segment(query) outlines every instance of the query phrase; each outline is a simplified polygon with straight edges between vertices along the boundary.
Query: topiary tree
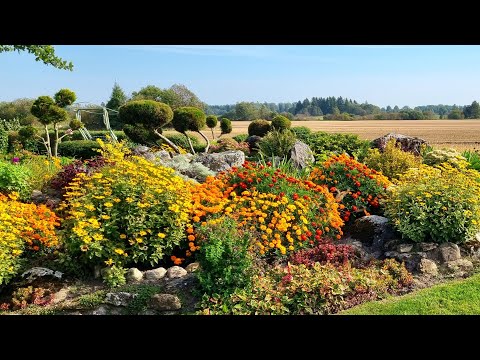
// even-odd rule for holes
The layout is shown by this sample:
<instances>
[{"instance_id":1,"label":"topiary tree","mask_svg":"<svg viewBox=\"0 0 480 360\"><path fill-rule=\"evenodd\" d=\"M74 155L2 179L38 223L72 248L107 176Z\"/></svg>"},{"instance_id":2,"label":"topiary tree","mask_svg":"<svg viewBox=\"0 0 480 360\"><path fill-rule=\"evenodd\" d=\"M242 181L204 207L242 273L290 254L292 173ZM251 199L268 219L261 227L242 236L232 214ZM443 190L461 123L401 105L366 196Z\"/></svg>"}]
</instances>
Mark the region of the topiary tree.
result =
<instances>
[{"instance_id":1,"label":"topiary tree","mask_svg":"<svg viewBox=\"0 0 480 360\"><path fill-rule=\"evenodd\" d=\"M220 122L221 133L220 137L222 135L231 133L233 128L232 127L231 120L227 118L222 118Z\"/></svg>"},{"instance_id":2,"label":"topiary tree","mask_svg":"<svg viewBox=\"0 0 480 360\"><path fill-rule=\"evenodd\" d=\"M180 107L174 111L173 119L172 124L175 130L183 134L188 140L192 153L196 154L190 139L186 133L186 131L193 131L199 133L204 139L208 143L205 149L205 153L207 153L210 145L208 138L200 130L205 127L206 123L206 118L205 114L201 109L194 107Z\"/></svg>"},{"instance_id":3,"label":"topiary tree","mask_svg":"<svg viewBox=\"0 0 480 360\"><path fill-rule=\"evenodd\" d=\"M212 135L212 139L215 139L214 133L213 129L217 126L218 122L218 120L216 116L214 115L210 115L206 117L206 125L211 129Z\"/></svg>"},{"instance_id":4,"label":"topiary tree","mask_svg":"<svg viewBox=\"0 0 480 360\"><path fill-rule=\"evenodd\" d=\"M162 130L166 125L172 121L173 117L173 111L167 104L158 102L153 100L138 100L134 101L131 101L119 108L119 120L125 124L124 129L125 132L130 138L130 134L136 134L135 127L138 127L143 129L154 133L170 146L178 153L180 153L180 149L176 145L163 135ZM131 137L132 141L137 141L138 139Z\"/></svg>"},{"instance_id":5,"label":"topiary tree","mask_svg":"<svg viewBox=\"0 0 480 360\"><path fill-rule=\"evenodd\" d=\"M272 129L277 129L275 130L282 131L288 129L290 129L291 125L291 121L286 117L281 115L277 115L272 119L271 126Z\"/></svg>"},{"instance_id":6,"label":"topiary tree","mask_svg":"<svg viewBox=\"0 0 480 360\"><path fill-rule=\"evenodd\" d=\"M39 96L34 102L31 108L31 113L38 118L39 122L45 127L46 138L37 135L41 140L46 148L48 157L51 158L52 156L57 157L58 153L58 144L62 138L73 133L70 128L63 136L59 137L59 131L58 124L68 119L68 112L63 108L74 102L76 97L74 93L67 89L63 89L55 94L55 102L50 96ZM53 153L52 150L52 143L51 145L48 125L53 124L55 132L55 140L53 143Z\"/></svg>"},{"instance_id":7,"label":"topiary tree","mask_svg":"<svg viewBox=\"0 0 480 360\"><path fill-rule=\"evenodd\" d=\"M269 121L261 119L258 119L251 122L248 127L248 133L250 136L254 135L262 137L266 135L271 129L271 125Z\"/></svg>"}]
</instances>

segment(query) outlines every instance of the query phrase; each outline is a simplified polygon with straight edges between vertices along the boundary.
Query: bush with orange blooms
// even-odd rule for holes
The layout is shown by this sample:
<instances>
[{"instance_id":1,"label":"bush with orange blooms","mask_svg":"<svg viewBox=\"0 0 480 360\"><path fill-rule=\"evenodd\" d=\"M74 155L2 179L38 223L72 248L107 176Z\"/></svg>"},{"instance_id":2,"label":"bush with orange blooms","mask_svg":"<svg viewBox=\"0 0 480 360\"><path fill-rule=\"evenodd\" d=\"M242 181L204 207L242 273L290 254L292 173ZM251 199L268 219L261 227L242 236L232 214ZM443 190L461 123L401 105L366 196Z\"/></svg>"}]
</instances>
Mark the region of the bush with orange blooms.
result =
<instances>
[{"instance_id":1,"label":"bush with orange blooms","mask_svg":"<svg viewBox=\"0 0 480 360\"><path fill-rule=\"evenodd\" d=\"M26 204L17 201L18 196L15 192L7 196L0 194L0 284L7 283L18 271L21 265L22 256L26 251L35 252L46 252L56 248L58 244L58 239L55 232L55 227L59 225L58 218L53 211L49 209L44 205Z\"/></svg>"},{"instance_id":2,"label":"bush with orange blooms","mask_svg":"<svg viewBox=\"0 0 480 360\"><path fill-rule=\"evenodd\" d=\"M378 212L380 204L380 200L385 196L386 190L391 184L388 178L345 154L332 156L311 172L309 179L315 183L321 185L326 185L339 203L342 219L346 222L353 220L356 218Z\"/></svg>"}]
</instances>

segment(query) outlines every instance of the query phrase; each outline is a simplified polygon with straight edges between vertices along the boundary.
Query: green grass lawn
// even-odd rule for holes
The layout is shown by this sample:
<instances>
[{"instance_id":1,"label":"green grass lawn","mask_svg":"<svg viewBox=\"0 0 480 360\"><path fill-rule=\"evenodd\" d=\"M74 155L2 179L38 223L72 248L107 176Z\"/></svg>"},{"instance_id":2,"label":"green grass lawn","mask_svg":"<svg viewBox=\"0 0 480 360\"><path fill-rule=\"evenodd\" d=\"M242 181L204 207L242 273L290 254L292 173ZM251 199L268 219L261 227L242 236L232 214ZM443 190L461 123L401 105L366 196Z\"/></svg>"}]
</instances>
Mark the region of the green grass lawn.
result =
<instances>
[{"instance_id":1,"label":"green grass lawn","mask_svg":"<svg viewBox=\"0 0 480 360\"><path fill-rule=\"evenodd\" d=\"M465 280L457 280L417 291L400 297L393 297L380 301L373 301L352 308L339 313L341 315L436 315L467 315L480 314L480 274L477 274Z\"/></svg>"}]
</instances>

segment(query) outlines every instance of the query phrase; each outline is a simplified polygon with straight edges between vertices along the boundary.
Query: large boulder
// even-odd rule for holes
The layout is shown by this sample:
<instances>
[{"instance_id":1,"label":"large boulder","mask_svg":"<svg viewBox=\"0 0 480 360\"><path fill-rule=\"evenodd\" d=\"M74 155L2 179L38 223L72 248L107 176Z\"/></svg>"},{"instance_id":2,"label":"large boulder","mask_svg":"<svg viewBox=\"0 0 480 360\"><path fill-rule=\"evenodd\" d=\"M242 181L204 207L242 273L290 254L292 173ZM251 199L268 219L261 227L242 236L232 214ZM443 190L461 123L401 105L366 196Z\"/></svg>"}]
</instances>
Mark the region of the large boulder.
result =
<instances>
[{"instance_id":1,"label":"large boulder","mask_svg":"<svg viewBox=\"0 0 480 360\"><path fill-rule=\"evenodd\" d=\"M166 275L168 279L179 278L183 277L187 275L187 270L184 269L184 268L177 266L172 266L167 270Z\"/></svg>"},{"instance_id":2,"label":"large boulder","mask_svg":"<svg viewBox=\"0 0 480 360\"><path fill-rule=\"evenodd\" d=\"M392 139L395 139L397 145L399 145L403 151L410 152L416 155L420 155L422 145L427 144L427 142L423 139L416 137L393 133L389 133L372 141L373 147L377 148L383 152L388 141Z\"/></svg>"},{"instance_id":3,"label":"large boulder","mask_svg":"<svg viewBox=\"0 0 480 360\"><path fill-rule=\"evenodd\" d=\"M377 250L382 250L385 242L393 238L394 236L394 231L388 219L384 217L376 215L370 215L356 219L350 230L352 237Z\"/></svg>"},{"instance_id":4,"label":"large boulder","mask_svg":"<svg viewBox=\"0 0 480 360\"><path fill-rule=\"evenodd\" d=\"M457 245L453 243L442 243L438 248L439 253L441 261L445 263L447 262L459 260L461 257L460 249L459 249L458 245Z\"/></svg>"},{"instance_id":5,"label":"large boulder","mask_svg":"<svg viewBox=\"0 0 480 360\"><path fill-rule=\"evenodd\" d=\"M206 154L204 153L198 154L194 159L194 161L202 164L211 170L217 172L227 171L234 167L238 167L242 166L245 161L245 155L242 151L236 150L226 151L226 152Z\"/></svg>"},{"instance_id":6,"label":"large boulder","mask_svg":"<svg viewBox=\"0 0 480 360\"><path fill-rule=\"evenodd\" d=\"M162 311L169 311L176 310L180 309L182 305L180 299L176 295L168 294L154 294L150 300L150 307L157 310Z\"/></svg>"},{"instance_id":7,"label":"large boulder","mask_svg":"<svg viewBox=\"0 0 480 360\"><path fill-rule=\"evenodd\" d=\"M114 293L107 293L104 302L108 304L111 304L115 306L122 306L126 307L133 300L139 295L135 293L121 292L116 292Z\"/></svg>"},{"instance_id":8,"label":"large boulder","mask_svg":"<svg viewBox=\"0 0 480 360\"><path fill-rule=\"evenodd\" d=\"M21 277L27 280L28 284L40 278L51 278L55 279L60 280L62 279L63 273L61 272L42 267L33 267L21 274Z\"/></svg>"},{"instance_id":9,"label":"large boulder","mask_svg":"<svg viewBox=\"0 0 480 360\"><path fill-rule=\"evenodd\" d=\"M131 268L127 271L126 278L127 282L130 283L134 283L142 281L143 277L143 274L139 269L135 268Z\"/></svg>"},{"instance_id":10,"label":"large boulder","mask_svg":"<svg viewBox=\"0 0 480 360\"><path fill-rule=\"evenodd\" d=\"M419 262L418 266L418 270L422 273L428 275L432 275L434 276L438 274L438 268L435 262L429 259L423 258Z\"/></svg>"},{"instance_id":11,"label":"large boulder","mask_svg":"<svg viewBox=\"0 0 480 360\"><path fill-rule=\"evenodd\" d=\"M292 163L296 168L301 169L305 168L314 162L315 160L313 153L309 146L305 143L299 140L297 140L290 151L290 159Z\"/></svg>"},{"instance_id":12,"label":"large boulder","mask_svg":"<svg viewBox=\"0 0 480 360\"><path fill-rule=\"evenodd\" d=\"M167 271L165 268L161 267L154 269L145 271L144 276L146 280L158 280L162 279L165 275Z\"/></svg>"}]
</instances>

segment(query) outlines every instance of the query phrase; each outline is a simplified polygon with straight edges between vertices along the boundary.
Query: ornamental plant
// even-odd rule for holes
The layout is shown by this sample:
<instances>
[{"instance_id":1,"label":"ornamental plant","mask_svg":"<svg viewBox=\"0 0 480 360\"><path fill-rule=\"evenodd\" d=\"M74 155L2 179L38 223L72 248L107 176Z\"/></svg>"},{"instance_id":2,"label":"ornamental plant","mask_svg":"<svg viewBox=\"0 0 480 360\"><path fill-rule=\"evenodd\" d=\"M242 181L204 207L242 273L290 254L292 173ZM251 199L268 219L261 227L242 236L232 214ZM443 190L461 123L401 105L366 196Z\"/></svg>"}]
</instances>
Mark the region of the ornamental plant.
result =
<instances>
[{"instance_id":1,"label":"ornamental plant","mask_svg":"<svg viewBox=\"0 0 480 360\"><path fill-rule=\"evenodd\" d=\"M120 269L126 266L136 264L153 266L170 254L173 248L182 240L185 226L188 220L191 206L189 184L174 174L174 169L158 166L138 156L124 156L129 153L124 143L108 144L98 139L102 155L110 164L91 174L79 173L68 186L61 209L65 212L64 230L64 247L72 262L78 262L87 267L97 265L115 267L114 273L121 274Z\"/></svg>"},{"instance_id":2,"label":"ornamental plant","mask_svg":"<svg viewBox=\"0 0 480 360\"><path fill-rule=\"evenodd\" d=\"M396 186L389 188L389 193L384 203L386 216L390 218L396 228L404 238L417 242L448 242L461 243L471 239L480 229L480 184L477 180L480 174L474 170L460 170L446 163L436 167L423 166L418 169L411 169L401 176Z\"/></svg>"},{"instance_id":3,"label":"ornamental plant","mask_svg":"<svg viewBox=\"0 0 480 360\"><path fill-rule=\"evenodd\" d=\"M58 247L58 239L55 232L55 227L59 225L59 219L55 214L44 205L26 204L17 201L18 197L16 193L12 193L7 196L0 194L0 285L5 284L16 275L20 268L22 263L22 256L26 253L49 252Z\"/></svg>"},{"instance_id":4,"label":"ornamental plant","mask_svg":"<svg viewBox=\"0 0 480 360\"><path fill-rule=\"evenodd\" d=\"M17 162L10 162L0 161L0 192L7 193L17 192L22 199L27 199L30 195L32 190L30 185L29 180L32 174L29 168Z\"/></svg>"},{"instance_id":5,"label":"ornamental plant","mask_svg":"<svg viewBox=\"0 0 480 360\"><path fill-rule=\"evenodd\" d=\"M331 314L368 300L378 300L386 297L390 294L395 294L411 284L413 279L404 266L392 259L387 259L363 268L356 268L349 266L344 266L340 269L329 263L323 264L316 262L310 268L302 264L282 267L277 266L267 270L265 274L252 276L252 286L246 289L238 288L232 293L228 295L205 295L200 303L201 309L198 313L216 315L224 314L233 315L305 315L314 314L318 315Z\"/></svg>"},{"instance_id":6,"label":"ornamental plant","mask_svg":"<svg viewBox=\"0 0 480 360\"><path fill-rule=\"evenodd\" d=\"M265 165L246 162L241 168L235 168L214 178L209 176L205 183L192 187L192 225L187 228L189 244L188 256L199 249L199 244L195 242L195 227L201 224L216 223L222 215L236 220L240 227L251 233L255 240L253 249L261 255L270 256L284 256L297 249L313 247L322 238L340 238L343 233L340 228L343 224L338 212L338 205L332 195L325 186L317 185L310 181L304 181L283 173L282 170L273 168L269 162Z\"/></svg>"},{"instance_id":7,"label":"ornamental plant","mask_svg":"<svg viewBox=\"0 0 480 360\"><path fill-rule=\"evenodd\" d=\"M419 167L422 162L421 158L414 155L412 153L403 151L400 146L397 145L395 139L391 139L387 143L382 153L377 148L368 150L368 154L364 161L365 164L371 169L377 170L390 179L398 179L399 176L404 173L410 168Z\"/></svg>"},{"instance_id":8,"label":"ornamental plant","mask_svg":"<svg viewBox=\"0 0 480 360\"><path fill-rule=\"evenodd\" d=\"M466 168L469 164L464 156L460 153L454 149L437 149L426 153L423 158L423 162L427 165L433 166L444 163L448 163L452 166L461 169Z\"/></svg>"},{"instance_id":9,"label":"ornamental plant","mask_svg":"<svg viewBox=\"0 0 480 360\"><path fill-rule=\"evenodd\" d=\"M380 210L380 199L384 198L387 187L391 185L390 181L383 175L361 163L346 154L334 155L321 164L321 166L313 169L309 178L314 183L327 186L338 202L342 218L346 222L352 221L356 218L373 213L378 213Z\"/></svg>"}]
</instances>

